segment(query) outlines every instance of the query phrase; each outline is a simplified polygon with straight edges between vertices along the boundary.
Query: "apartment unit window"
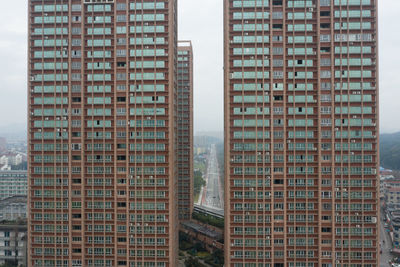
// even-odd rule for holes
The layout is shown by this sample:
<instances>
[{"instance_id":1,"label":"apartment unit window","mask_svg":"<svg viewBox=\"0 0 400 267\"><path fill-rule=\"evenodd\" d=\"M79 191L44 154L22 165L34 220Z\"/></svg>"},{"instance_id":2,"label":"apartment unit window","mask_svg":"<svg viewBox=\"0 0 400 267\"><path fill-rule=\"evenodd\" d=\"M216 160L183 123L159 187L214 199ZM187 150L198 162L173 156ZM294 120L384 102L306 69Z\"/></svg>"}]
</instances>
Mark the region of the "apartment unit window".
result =
<instances>
[{"instance_id":1,"label":"apartment unit window","mask_svg":"<svg viewBox=\"0 0 400 267\"><path fill-rule=\"evenodd\" d=\"M330 90L331 88L331 83L328 83L324 82L322 83L321 84L321 90Z\"/></svg>"},{"instance_id":2,"label":"apartment unit window","mask_svg":"<svg viewBox=\"0 0 400 267\"><path fill-rule=\"evenodd\" d=\"M117 40L117 44L120 45L125 45L126 43L126 38L118 38Z\"/></svg>"},{"instance_id":3,"label":"apartment unit window","mask_svg":"<svg viewBox=\"0 0 400 267\"><path fill-rule=\"evenodd\" d=\"M279 59L274 59L273 62L273 66L276 67L282 67L283 65L283 60Z\"/></svg>"},{"instance_id":4,"label":"apartment unit window","mask_svg":"<svg viewBox=\"0 0 400 267\"><path fill-rule=\"evenodd\" d=\"M75 27L73 29L72 27L71 33L74 34L81 34L81 28Z\"/></svg>"},{"instance_id":5,"label":"apartment unit window","mask_svg":"<svg viewBox=\"0 0 400 267\"><path fill-rule=\"evenodd\" d=\"M81 5L79 4L73 4L71 8L71 11L81 11Z\"/></svg>"},{"instance_id":6,"label":"apartment unit window","mask_svg":"<svg viewBox=\"0 0 400 267\"><path fill-rule=\"evenodd\" d=\"M321 102L331 102L331 95L321 95Z\"/></svg>"},{"instance_id":7,"label":"apartment unit window","mask_svg":"<svg viewBox=\"0 0 400 267\"><path fill-rule=\"evenodd\" d=\"M330 66L331 64L331 59L329 58L322 58L321 61L321 66ZM329 76L326 78L330 78L330 70L329 72Z\"/></svg>"},{"instance_id":8,"label":"apartment unit window","mask_svg":"<svg viewBox=\"0 0 400 267\"><path fill-rule=\"evenodd\" d=\"M320 16L330 16L330 11L321 11L320 14Z\"/></svg>"},{"instance_id":9,"label":"apartment unit window","mask_svg":"<svg viewBox=\"0 0 400 267\"><path fill-rule=\"evenodd\" d=\"M117 15L117 20L116 18L117 22L125 22L126 20L126 15Z\"/></svg>"},{"instance_id":10,"label":"apartment unit window","mask_svg":"<svg viewBox=\"0 0 400 267\"><path fill-rule=\"evenodd\" d=\"M116 7L116 8L118 11L122 11L126 10L126 4L124 3L118 3Z\"/></svg>"},{"instance_id":11,"label":"apartment unit window","mask_svg":"<svg viewBox=\"0 0 400 267\"><path fill-rule=\"evenodd\" d=\"M331 2L331 0L320 0L320 6L330 6Z\"/></svg>"}]
</instances>

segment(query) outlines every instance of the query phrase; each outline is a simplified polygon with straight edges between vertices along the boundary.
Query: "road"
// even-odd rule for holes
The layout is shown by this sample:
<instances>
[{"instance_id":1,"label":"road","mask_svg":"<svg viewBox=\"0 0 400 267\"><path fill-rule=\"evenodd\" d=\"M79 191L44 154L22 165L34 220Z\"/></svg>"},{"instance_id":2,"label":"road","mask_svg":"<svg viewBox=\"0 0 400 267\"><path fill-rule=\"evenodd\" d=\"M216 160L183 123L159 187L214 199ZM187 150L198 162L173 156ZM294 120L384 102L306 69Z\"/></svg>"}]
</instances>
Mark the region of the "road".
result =
<instances>
[{"instance_id":1,"label":"road","mask_svg":"<svg viewBox=\"0 0 400 267\"><path fill-rule=\"evenodd\" d=\"M380 267L386 267L390 266L388 262L393 258L393 257L390 252L390 251L392 248L392 243L388 233L384 227L384 223L381 219L380 230L380 236L381 240L380 241L382 245L382 252L380 260Z\"/></svg>"},{"instance_id":2,"label":"road","mask_svg":"<svg viewBox=\"0 0 400 267\"><path fill-rule=\"evenodd\" d=\"M223 209L223 195L220 180L220 172L217 157L216 149L216 145L212 143L211 147L207 162L207 168L205 176L206 184L201 191L201 205L203 206L210 207L216 209Z\"/></svg>"}]
</instances>

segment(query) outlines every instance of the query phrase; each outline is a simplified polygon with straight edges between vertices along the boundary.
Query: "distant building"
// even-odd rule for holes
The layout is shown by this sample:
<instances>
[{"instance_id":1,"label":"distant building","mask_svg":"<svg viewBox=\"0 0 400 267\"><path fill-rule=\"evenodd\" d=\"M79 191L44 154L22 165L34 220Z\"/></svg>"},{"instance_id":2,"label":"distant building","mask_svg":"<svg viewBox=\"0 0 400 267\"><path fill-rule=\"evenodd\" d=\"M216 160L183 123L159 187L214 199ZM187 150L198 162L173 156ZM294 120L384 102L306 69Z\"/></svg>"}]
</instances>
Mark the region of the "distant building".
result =
<instances>
[{"instance_id":1,"label":"distant building","mask_svg":"<svg viewBox=\"0 0 400 267\"><path fill-rule=\"evenodd\" d=\"M7 149L7 143L6 138L2 137L0 137L0 152L8 150Z\"/></svg>"},{"instance_id":2,"label":"distant building","mask_svg":"<svg viewBox=\"0 0 400 267\"><path fill-rule=\"evenodd\" d=\"M0 264L7 264L21 266L27 266L27 241L26 237L27 229L26 223L22 224L16 224L7 222L0 224Z\"/></svg>"},{"instance_id":3,"label":"distant building","mask_svg":"<svg viewBox=\"0 0 400 267\"><path fill-rule=\"evenodd\" d=\"M27 196L27 171L12 171L8 170L6 171L0 171L0 200L3 199L14 196L19 195Z\"/></svg>"},{"instance_id":4,"label":"distant building","mask_svg":"<svg viewBox=\"0 0 400 267\"><path fill-rule=\"evenodd\" d=\"M9 164L12 165L18 165L22 163L23 156L21 154L18 154L14 155L10 157L9 158Z\"/></svg>"},{"instance_id":5,"label":"distant building","mask_svg":"<svg viewBox=\"0 0 400 267\"><path fill-rule=\"evenodd\" d=\"M389 211L400 209L400 187L390 187L387 189L386 196L386 201L387 207Z\"/></svg>"},{"instance_id":6,"label":"distant building","mask_svg":"<svg viewBox=\"0 0 400 267\"><path fill-rule=\"evenodd\" d=\"M0 157L0 164L7 165L18 165L22 163L23 159L23 155L18 153L14 154L15 153L9 153L11 154L7 154Z\"/></svg>"},{"instance_id":7,"label":"distant building","mask_svg":"<svg viewBox=\"0 0 400 267\"><path fill-rule=\"evenodd\" d=\"M15 196L0 200L0 221L6 220L8 221L25 220L27 216L27 196Z\"/></svg>"},{"instance_id":8,"label":"distant building","mask_svg":"<svg viewBox=\"0 0 400 267\"><path fill-rule=\"evenodd\" d=\"M393 248L398 249L400 249L400 217L398 216L396 217L394 217L392 221L393 235Z\"/></svg>"},{"instance_id":9,"label":"distant building","mask_svg":"<svg viewBox=\"0 0 400 267\"><path fill-rule=\"evenodd\" d=\"M0 162L0 171L10 171L11 170L11 166L10 166L7 164L1 164Z\"/></svg>"},{"instance_id":10,"label":"distant building","mask_svg":"<svg viewBox=\"0 0 400 267\"><path fill-rule=\"evenodd\" d=\"M190 220L193 209L193 53L191 41L179 41L178 45L177 90L177 99L176 103L177 115L177 138L176 142L177 150L176 161L177 159L178 195L178 202L179 220Z\"/></svg>"},{"instance_id":11,"label":"distant building","mask_svg":"<svg viewBox=\"0 0 400 267\"><path fill-rule=\"evenodd\" d=\"M0 157L0 164L4 165L8 165L8 157L5 155L4 155Z\"/></svg>"}]
</instances>

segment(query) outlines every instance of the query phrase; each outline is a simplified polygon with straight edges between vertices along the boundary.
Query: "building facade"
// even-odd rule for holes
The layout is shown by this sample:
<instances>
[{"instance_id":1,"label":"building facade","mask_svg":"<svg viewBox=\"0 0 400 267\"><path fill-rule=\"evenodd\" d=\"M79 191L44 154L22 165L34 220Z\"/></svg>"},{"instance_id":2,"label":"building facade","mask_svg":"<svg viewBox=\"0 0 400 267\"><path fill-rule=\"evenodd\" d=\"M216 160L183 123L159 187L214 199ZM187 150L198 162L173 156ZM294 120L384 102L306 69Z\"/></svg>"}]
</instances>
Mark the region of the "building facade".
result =
<instances>
[{"instance_id":1,"label":"building facade","mask_svg":"<svg viewBox=\"0 0 400 267\"><path fill-rule=\"evenodd\" d=\"M28 128L29 160L29 215L28 244L29 266L144 266L171 267L176 266L178 243L177 181L175 174L175 112L174 102L176 90L177 18L176 1L172 0L29 0L29 81L28 85L29 117Z\"/></svg>"},{"instance_id":2,"label":"building facade","mask_svg":"<svg viewBox=\"0 0 400 267\"><path fill-rule=\"evenodd\" d=\"M27 171L21 171L18 170L14 171L0 171L0 200L3 199L14 196L18 195L21 196L26 196L27 194L27 186L28 188L27 181Z\"/></svg>"},{"instance_id":3,"label":"building facade","mask_svg":"<svg viewBox=\"0 0 400 267\"><path fill-rule=\"evenodd\" d=\"M225 266L244 267L287 267L371 267L379 265L378 220L379 216L378 135L377 0L224 0L225 30L225 175Z\"/></svg>"},{"instance_id":4,"label":"building facade","mask_svg":"<svg viewBox=\"0 0 400 267\"><path fill-rule=\"evenodd\" d=\"M21 220L26 221L27 215L27 196L25 195L23 196L14 196L10 197L0 200L0 221L16 221Z\"/></svg>"},{"instance_id":5,"label":"building facade","mask_svg":"<svg viewBox=\"0 0 400 267\"><path fill-rule=\"evenodd\" d=\"M3 265L3 264L13 266L27 266L27 229L26 222L21 224L17 224L9 222L5 222L0 224L0 264Z\"/></svg>"},{"instance_id":6,"label":"building facade","mask_svg":"<svg viewBox=\"0 0 400 267\"><path fill-rule=\"evenodd\" d=\"M177 99L176 103L177 113L177 138L176 142L177 148L177 158L178 196L179 220L190 220L193 209L193 153L193 51L191 41L179 41L178 45L177 88Z\"/></svg>"}]
</instances>

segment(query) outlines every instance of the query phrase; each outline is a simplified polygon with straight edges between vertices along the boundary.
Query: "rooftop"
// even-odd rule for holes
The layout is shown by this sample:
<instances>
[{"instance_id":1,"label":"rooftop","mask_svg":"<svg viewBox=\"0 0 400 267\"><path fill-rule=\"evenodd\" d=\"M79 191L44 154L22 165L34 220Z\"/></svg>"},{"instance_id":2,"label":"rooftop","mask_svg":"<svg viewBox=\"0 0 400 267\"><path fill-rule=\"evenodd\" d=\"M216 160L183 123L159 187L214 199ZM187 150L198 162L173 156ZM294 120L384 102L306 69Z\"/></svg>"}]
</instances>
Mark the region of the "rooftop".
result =
<instances>
[{"instance_id":1,"label":"rooftop","mask_svg":"<svg viewBox=\"0 0 400 267\"><path fill-rule=\"evenodd\" d=\"M214 239L217 240L219 240L223 238L223 236L219 233L204 226L198 224L192 221L185 221L181 223L183 226L192 230L199 233Z\"/></svg>"}]
</instances>

